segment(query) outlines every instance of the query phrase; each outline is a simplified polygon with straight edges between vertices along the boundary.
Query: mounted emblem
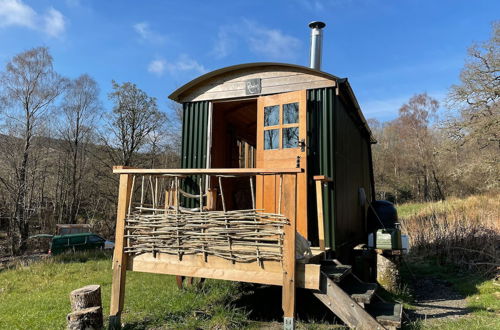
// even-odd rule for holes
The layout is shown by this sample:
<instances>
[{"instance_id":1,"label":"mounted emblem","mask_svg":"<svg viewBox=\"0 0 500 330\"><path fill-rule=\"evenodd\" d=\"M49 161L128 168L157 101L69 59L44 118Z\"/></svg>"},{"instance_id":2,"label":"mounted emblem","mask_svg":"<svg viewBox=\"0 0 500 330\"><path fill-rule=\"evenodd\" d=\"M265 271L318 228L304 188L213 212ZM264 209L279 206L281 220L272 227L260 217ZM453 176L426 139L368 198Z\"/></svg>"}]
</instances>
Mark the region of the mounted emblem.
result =
<instances>
[{"instance_id":1,"label":"mounted emblem","mask_svg":"<svg viewBox=\"0 0 500 330\"><path fill-rule=\"evenodd\" d=\"M253 95L260 94L261 92L261 79L259 78L255 78L257 79L250 79L245 81L246 96L247 95Z\"/></svg>"}]
</instances>

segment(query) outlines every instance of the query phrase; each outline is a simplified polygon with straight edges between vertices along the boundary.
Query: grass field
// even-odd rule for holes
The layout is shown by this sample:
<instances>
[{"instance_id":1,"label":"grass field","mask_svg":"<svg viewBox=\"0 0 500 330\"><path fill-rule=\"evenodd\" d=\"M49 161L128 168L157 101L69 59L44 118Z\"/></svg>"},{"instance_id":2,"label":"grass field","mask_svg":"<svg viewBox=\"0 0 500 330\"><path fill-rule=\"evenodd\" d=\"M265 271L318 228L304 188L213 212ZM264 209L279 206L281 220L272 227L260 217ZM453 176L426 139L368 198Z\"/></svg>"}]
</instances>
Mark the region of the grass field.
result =
<instances>
[{"instance_id":1,"label":"grass field","mask_svg":"<svg viewBox=\"0 0 500 330\"><path fill-rule=\"evenodd\" d=\"M70 257L66 256L33 263L28 266L19 266L15 269L0 271L0 329L64 329L66 325L65 315L70 312L69 293L74 289L91 284L98 284L102 286L102 297L105 317L109 312L109 307L111 284L111 259L104 255L79 255ZM122 320L128 329L139 329L163 326L169 328L187 329L204 328L237 328L245 324L246 316L244 312L231 307L230 302L238 296L237 283L217 281L207 281L202 290L189 289L182 291L178 289L172 276L137 273L127 273L126 302Z\"/></svg>"},{"instance_id":2,"label":"grass field","mask_svg":"<svg viewBox=\"0 0 500 330\"><path fill-rule=\"evenodd\" d=\"M104 254L78 254L74 255L64 255L27 264L19 264L11 269L0 270L0 329L64 329L66 325L66 315L70 312L69 293L74 289L91 284L101 284L104 313L107 323L111 286L111 257ZM127 329L281 329L280 316L269 322L257 322L247 316L251 310L242 308L236 302L249 293L238 283L208 280L202 289L178 290L173 276L127 272L127 279L125 308L122 319ZM467 270L468 259L463 264L443 263L444 254L436 255L436 245L423 245L416 249L412 260L408 262L414 274L436 276L446 280L467 297L467 303L471 311L470 315L458 319L439 321L413 322L404 327L411 329L500 329L500 288L492 279L492 273L479 272L477 267ZM421 231L417 239L426 237L430 240L441 239L450 234L452 239L463 237L461 230L471 228L462 224L464 223L493 228L494 233L498 233L494 227L498 203L495 199L487 196L482 196L461 200L453 200L443 203L399 205L399 211L403 224ZM333 324L320 318L298 323L298 329L331 329ZM248 306L264 309L273 299L280 301L280 293L275 291L272 297L262 298L259 306L254 302ZM411 291L396 297L408 306L412 308ZM438 228L439 236L435 236L429 228ZM476 258L476 253L461 255L468 258ZM445 231L442 221L454 230ZM486 239L496 239L488 230ZM483 242L483 246L490 247L492 242Z\"/></svg>"}]
</instances>

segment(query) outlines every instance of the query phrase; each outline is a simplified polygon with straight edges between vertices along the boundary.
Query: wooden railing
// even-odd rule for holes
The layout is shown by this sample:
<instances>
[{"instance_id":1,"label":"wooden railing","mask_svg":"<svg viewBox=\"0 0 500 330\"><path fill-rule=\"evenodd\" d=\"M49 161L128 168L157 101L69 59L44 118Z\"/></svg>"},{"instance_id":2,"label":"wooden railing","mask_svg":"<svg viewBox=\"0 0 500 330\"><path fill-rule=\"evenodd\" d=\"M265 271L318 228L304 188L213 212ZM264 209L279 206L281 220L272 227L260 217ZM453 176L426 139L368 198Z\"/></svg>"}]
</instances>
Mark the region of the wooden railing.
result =
<instances>
[{"instance_id":1,"label":"wooden railing","mask_svg":"<svg viewBox=\"0 0 500 330\"><path fill-rule=\"evenodd\" d=\"M123 308L125 279L127 264L127 258L134 258L126 250L133 251L130 244L127 245L127 240L134 236L129 233L131 227L126 227L126 221L134 211L133 202L134 188L135 184L142 185L140 190L141 200L141 208L144 209L144 183L146 178L150 185L152 204L151 210L158 209L161 204L159 194L158 178L172 178L175 183L175 189L166 189L164 208L173 203L173 212L180 211L179 199L180 197L179 180L192 176L205 176L205 182L210 182L210 177L218 177L219 183L222 177L238 177L267 176L271 175L279 177L279 208L277 214L288 221L283 222L283 240L281 248L282 253L278 265L281 264L281 281L272 280L280 273L266 274L267 269L262 268L261 272L249 272L238 268L230 269L226 272L213 272L221 275L213 275L212 278L235 280L282 285L283 289L282 305L285 318L293 320L295 309L296 268L295 251L297 206L297 174L303 172L300 168L280 169L259 168L205 169L142 169L122 167L114 167L113 172L120 175L115 244L113 263L113 279L110 312L110 323L112 327L120 324L120 315ZM169 268L163 272L153 267L149 268L151 272L161 272L176 275L193 276L183 272L182 262L180 258L175 268ZM200 189L199 193L191 196L200 200L198 212L202 213L208 211L204 206L202 201L205 197L208 203L212 198L208 192ZM197 266L197 273L210 277L212 273L205 271ZM253 210L261 213L265 210L255 210L255 197L252 196ZM230 218L230 213L223 204L223 211ZM196 267L192 265L187 264L191 269ZM276 194L274 190L266 193ZM185 212L194 212L192 209Z\"/></svg>"}]
</instances>

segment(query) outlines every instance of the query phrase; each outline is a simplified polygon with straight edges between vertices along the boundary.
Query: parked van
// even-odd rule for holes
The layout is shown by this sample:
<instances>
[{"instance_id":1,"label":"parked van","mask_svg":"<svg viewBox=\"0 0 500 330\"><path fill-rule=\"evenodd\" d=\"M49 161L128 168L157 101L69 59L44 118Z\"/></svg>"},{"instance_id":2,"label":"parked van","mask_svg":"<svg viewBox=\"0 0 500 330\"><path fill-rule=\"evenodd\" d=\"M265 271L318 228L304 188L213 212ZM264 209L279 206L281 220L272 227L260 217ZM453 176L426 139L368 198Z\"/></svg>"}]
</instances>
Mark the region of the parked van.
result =
<instances>
[{"instance_id":1,"label":"parked van","mask_svg":"<svg viewBox=\"0 0 500 330\"><path fill-rule=\"evenodd\" d=\"M53 237L49 253L55 255L63 252L70 251L77 251L97 249L104 249L106 240L98 235L91 233L77 233L79 234L58 235Z\"/></svg>"}]
</instances>

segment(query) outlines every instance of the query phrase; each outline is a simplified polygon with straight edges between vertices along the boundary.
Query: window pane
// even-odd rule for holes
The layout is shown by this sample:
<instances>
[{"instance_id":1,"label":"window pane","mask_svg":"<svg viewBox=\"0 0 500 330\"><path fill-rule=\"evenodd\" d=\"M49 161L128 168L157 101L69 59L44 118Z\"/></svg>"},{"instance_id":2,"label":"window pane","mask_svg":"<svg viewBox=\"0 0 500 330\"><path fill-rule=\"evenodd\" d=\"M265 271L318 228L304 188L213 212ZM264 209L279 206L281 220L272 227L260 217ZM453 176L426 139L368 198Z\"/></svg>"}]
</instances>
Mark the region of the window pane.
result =
<instances>
[{"instance_id":1,"label":"window pane","mask_svg":"<svg viewBox=\"0 0 500 330\"><path fill-rule=\"evenodd\" d=\"M88 241L92 243L97 243L104 242L104 238L103 240L102 238L98 236L92 235L93 236L89 236Z\"/></svg>"},{"instance_id":2,"label":"window pane","mask_svg":"<svg viewBox=\"0 0 500 330\"><path fill-rule=\"evenodd\" d=\"M299 128L297 127L293 127L289 128L283 128L283 142L282 144L283 148L296 148L298 147L299 135Z\"/></svg>"},{"instance_id":3,"label":"window pane","mask_svg":"<svg viewBox=\"0 0 500 330\"><path fill-rule=\"evenodd\" d=\"M276 105L272 106L264 107L264 126L274 126L279 124L279 105Z\"/></svg>"},{"instance_id":4,"label":"window pane","mask_svg":"<svg viewBox=\"0 0 500 330\"><path fill-rule=\"evenodd\" d=\"M277 129L273 129L271 130L265 130L264 133L264 150L277 149L279 148L279 140L278 142L279 136L279 130Z\"/></svg>"},{"instance_id":5,"label":"window pane","mask_svg":"<svg viewBox=\"0 0 500 330\"><path fill-rule=\"evenodd\" d=\"M283 107L283 124L287 124L298 123L299 107L299 103L293 103L289 104L284 104Z\"/></svg>"}]
</instances>

